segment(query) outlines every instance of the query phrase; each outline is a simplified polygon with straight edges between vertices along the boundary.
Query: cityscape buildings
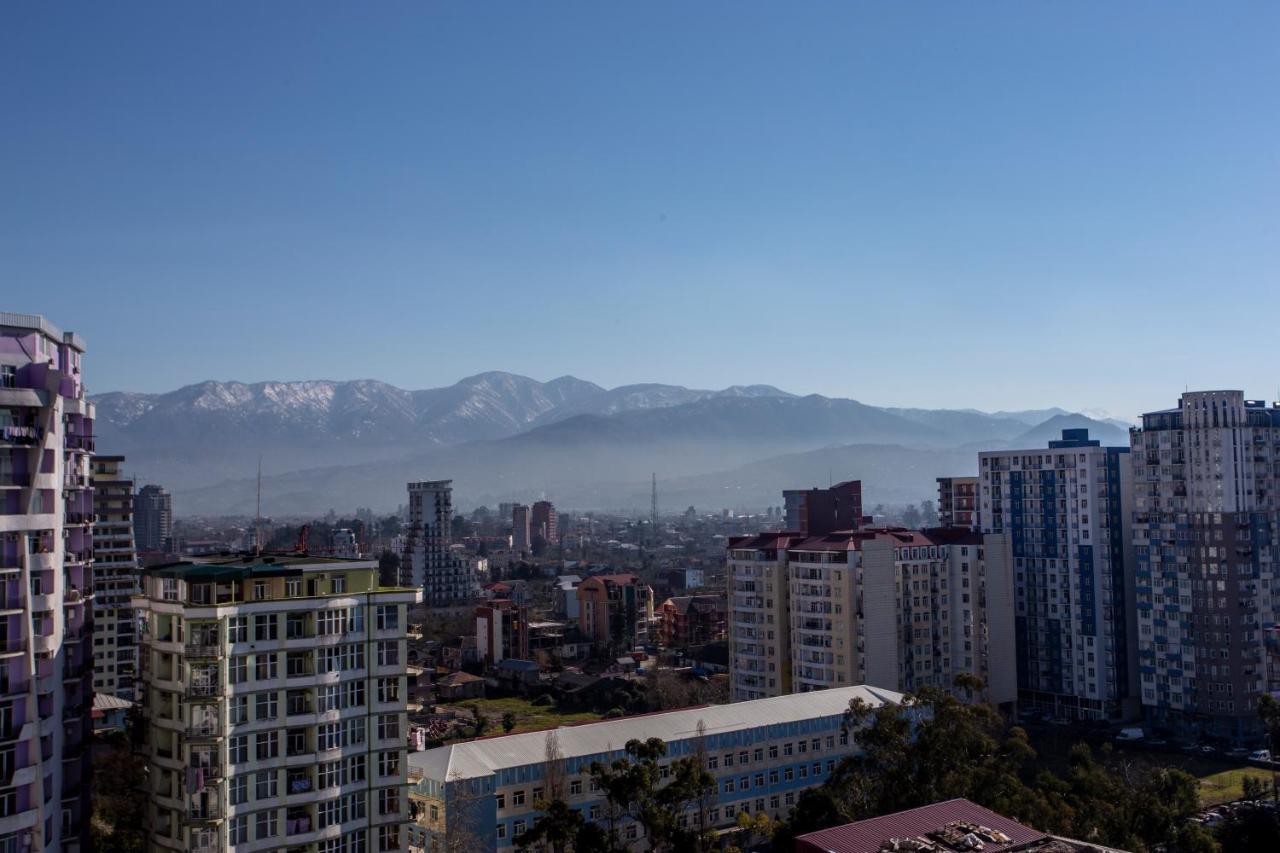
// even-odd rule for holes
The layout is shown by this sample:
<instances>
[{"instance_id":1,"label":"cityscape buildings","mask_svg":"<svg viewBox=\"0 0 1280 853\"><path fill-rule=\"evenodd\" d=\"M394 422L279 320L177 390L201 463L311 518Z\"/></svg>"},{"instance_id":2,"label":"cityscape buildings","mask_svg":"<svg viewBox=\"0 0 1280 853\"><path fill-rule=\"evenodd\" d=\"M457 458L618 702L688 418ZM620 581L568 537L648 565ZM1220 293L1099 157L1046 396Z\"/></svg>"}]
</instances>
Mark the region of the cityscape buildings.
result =
<instances>
[{"instance_id":1,"label":"cityscape buildings","mask_svg":"<svg viewBox=\"0 0 1280 853\"><path fill-rule=\"evenodd\" d=\"M136 622L130 600L139 591L133 521L134 482L121 472L125 457L97 455L93 459L91 480L94 493L93 631L94 689L96 693L107 694L128 700L137 699L134 685L137 669L137 639Z\"/></svg>"},{"instance_id":2,"label":"cityscape buildings","mask_svg":"<svg viewBox=\"0 0 1280 853\"><path fill-rule=\"evenodd\" d=\"M730 541L728 554L731 697L736 701L862 684L909 692L928 685L949 691L962 672L978 676L986 683L986 699L1002 705L1016 699L1014 663L1008 651L1014 640L1012 572L1008 537L955 529L911 531L900 528L867 527L812 536L777 530Z\"/></svg>"},{"instance_id":3,"label":"cityscape buildings","mask_svg":"<svg viewBox=\"0 0 1280 853\"><path fill-rule=\"evenodd\" d=\"M210 853L218 851L401 851L407 814L407 610L420 596L414 589L378 587L377 563L300 555L261 555L167 564L141 570L142 593L132 601L141 612L145 737L142 748L149 766L149 849Z\"/></svg>"},{"instance_id":4,"label":"cityscape buildings","mask_svg":"<svg viewBox=\"0 0 1280 853\"><path fill-rule=\"evenodd\" d=\"M1008 534L1012 547L1016 600L1016 640L1019 704L1067 719L1113 720L1131 717L1137 712L1136 615L1134 606L1132 529L1133 491L1129 447L1103 447L1083 429L1068 429L1045 449L985 451L979 454L981 489L979 513L983 531Z\"/></svg>"},{"instance_id":5,"label":"cityscape buildings","mask_svg":"<svg viewBox=\"0 0 1280 853\"><path fill-rule=\"evenodd\" d=\"M938 477L938 513L940 525L944 527L960 527L977 530L981 529L979 509L979 478L975 476L963 477Z\"/></svg>"},{"instance_id":6,"label":"cityscape buildings","mask_svg":"<svg viewBox=\"0 0 1280 853\"><path fill-rule=\"evenodd\" d=\"M39 315L0 313L0 571L3 575L4 629L0 648L0 766L5 772L0 795L0 850L80 851L89 849L89 788L93 658L92 574L94 501L90 479L94 440L94 405L86 400L82 377L84 343L78 335L60 330Z\"/></svg>"},{"instance_id":7,"label":"cityscape buildings","mask_svg":"<svg viewBox=\"0 0 1280 853\"><path fill-rule=\"evenodd\" d=\"M819 535L837 530L851 530L870 520L862 516L861 481L853 480L839 483L826 489L814 488L806 490L787 490L783 491L785 519L785 529L803 534Z\"/></svg>"},{"instance_id":8,"label":"cityscape buildings","mask_svg":"<svg viewBox=\"0 0 1280 853\"><path fill-rule=\"evenodd\" d=\"M170 550L172 531L172 498L168 491L161 486L153 484L147 484L140 489L135 500L134 517L135 543L139 551L153 552Z\"/></svg>"},{"instance_id":9,"label":"cityscape buildings","mask_svg":"<svg viewBox=\"0 0 1280 853\"><path fill-rule=\"evenodd\" d=\"M1280 553L1280 407L1244 398L1242 390L1184 392L1176 408L1143 414L1140 427L1131 432L1135 498L1133 529L1136 558L1137 645L1143 710L1155 725L1187 734L1240 739L1260 734L1257 700L1266 690L1265 630L1275 625Z\"/></svg>"},{"instance_id":10,"label":"cityscape buildings","mask_svg":"<svg viewBox=\"0 0 1280 853\"><path fill-rule=\"evenodd\" d=\"M556 509L551 502L543 500L533 503L530 513L530 542L540 542L542 547L558 544L559 538L557 515Z\"/></svg>"},{"instance_id":11,"label":"cityscape buildings","mask_svg":"<svg viewBox=\"0 0 1280 853\"><path fill-rule=\"evenodd\" d=\"M592 575L577 585L580 628L586 636L601 646L610 646L619 652L631 651L637 642L639 625L653 618L653 591L633 574Z\"/></svg>"},{"instance_id":12,"label":"cityscape buildings","mask_svg":"<svg viewBox=\"0 0 1280 853\"><path fill-rule=\"evenodd\" d=\"M518 555L529 555L532 551L532 521L530 509L526 504L513 504L512 509L512 550Z\"/></svg>"},{"instance_id":13,"label":"cityscape buildings","mask_svg":"<svg viewBox=\"0 0 1280 853\"><path fill-rule=\"evenodd\" d=\"M607 763L624 755L624 745L631 739L659 738L667 744L667 761L705 754L705 766L716 779L716 795L709 805L708 820L717 830L735 827L740 813L785 817L803 791L823 783L843 758L859 749L844 719L852 699L861 699L872 707L903 701L900 693L871 687L851 686L816 693L686 709L556 729L557 773L562 774L567 803L590 821L604 824L605 797L589 776L592 762ZM410 754L413 823L409 830L409 845L418 850L507 850L538 818L537 804L547 787L548 732L529 732L452 744ZM625 818L617 829L628 844L644 845L641 827Z\"/></svg>"},{"instance_id":14,"label":"cityscape buildings","mask_svg":"<svg viewBox=\"0 0 1280 853\"><path fill-rule=\"evenodd\" d=\"M495 665L508 658L529 659L529 617L528 608L507 599L497 599L476 607L476 633L477 653L486 664Z\"/></svg>"},{"instance_id":15,"label":"cityscape buildings","mask_svg":"<svg viewBox=\"0 0 1280 853\"><path fill-rule=\"evenodd\" d=\"M401 585L424 590L424 603L433 607L464 604L476 596L477 586L474 571L469 561L462 560L452 549L452 488L450 480L412 482L408 484L409 500L409 528L401 563Z\"/></svg>"}]
</instances>

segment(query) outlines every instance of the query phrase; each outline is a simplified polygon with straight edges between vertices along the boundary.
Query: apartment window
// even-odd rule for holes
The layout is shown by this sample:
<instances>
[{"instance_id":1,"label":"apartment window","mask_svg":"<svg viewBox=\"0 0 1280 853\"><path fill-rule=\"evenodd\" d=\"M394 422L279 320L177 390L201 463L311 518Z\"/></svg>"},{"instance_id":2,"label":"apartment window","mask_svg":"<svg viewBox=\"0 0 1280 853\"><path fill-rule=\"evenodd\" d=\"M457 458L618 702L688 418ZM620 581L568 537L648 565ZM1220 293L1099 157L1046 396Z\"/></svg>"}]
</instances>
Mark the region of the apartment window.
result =
<instances>
[{"instance_id":1,"label":"apartment window","mask_svg":"<svg viewBox=\"0 0 1280 853\"><path fill-rule=\"evenodd\" d=\"M769 759L778 759L778 748L776 744L768 746L768 755Z\"/></svg>"},{"instance_id":2,"label":"apartment window","mask_svg":"<svg viewBox=\"0 0 1280 853\"><path fill-rule=\"evenodd\" d=\"M506 829L505 823L498 823L496 826L496 835L498 839L505 839L507 834Z\"/></svg>"},{"instance_id":3,"label":"apartment window","mask_svg":"<svg viewBox=\"0 0 1280 853\"><path fill-rule=\"evenodd\" d=\"M400 844L400 830L398 826L380 826L378 830L379 840L379 851L397 851L401 849Z\"/></svg>"},{"instance_id":4,"label":"apartment window","mask_svg":"<svg viewBox=\"0 0 1280 853\"><path fill-rule=\"evenodd\" d=\"M743 765L748 764L749 760L749 752L744 750L738 753L738 762Z\"/></svg>"},{"instance_id":5,"label":"apartment window","mask_svg":"<svg viewBox=\"0 0 1280 853\"><path fill-rule=\"evenodd\" d=\"M362 782L366 780L366 755L356 755L347 759L347 773L348 781L352 783Z\"/></svg>"},{"instance_id":6,"label":"apartment window","mask_svg":"<svg viewBox=\"0 0 1280 853\"><path fill-rule=\"evenodd\" d=\"M708 769L713 770L718 769L718 765L719 761L718 757L714 756L709 756L707 759L707 763Z\"/></svg>"},{"instance_id":7,"label":"apartment window","mask_svg":"<svg viewBox=\"0 0 1280 853\"><path fill-rule=\"evenodd\" d=\"M733 766L734 762L734 757L732 753L726 753L723 757L723 766L727 768Z\"/></svg>"},{"instance_id":8,"label":"apartment window","mask_svg":"<svg viewBox=\"0 0 1280 853\"><path fill-rule=\"evenodd\" d=\"M260 642L265 641L273 641L277 639L277 620L275 614L260 614L254 616L254 628L255 640Z\"/></svg>"},{"instance_id":9,"label":"apartment window","mask_svg":"<svg viewBox=\"0 0 1280 853\"><path fill-rule=\"evenodd\" d=\"M382 703L394 702L398 702L399 690L399 678L380 678L377 683L378 695L378 701Z\"/></svg>"},{"instance_id":10,"label":"apartment window","mask_svg":"<svg viewBox=\"0 0 1280 853\"><path fill-rule=\"evenodd\" d=\"M341 744L341 723L328 723L317 726L317 750L321 751L340 748Z\"/></svg>"},{"instance_id":11,"label":"apartment window","mask_svg":"<svg viewBox=\"0 0 1280 853\"><path fill-rule=\"evenodd\" d=\"M582 792L582 783L581 779L575 779L570 782L570 795L580 795Z\"/></svg>"},{"instance_id":12,"label":"apartment window","mask_svg":"<svg viewBox=\"0 0 1280 853\"><path fill-rule=\"evenodd\" d=\"M255 678L258 680L272 680L278 678L278 663L276 654L267 653L254 655L255 665Z\"/></svg>"},{"instance_id":13,"label":"apartment window","mask_svg":"<svg viewBox=\"0 0 1280 853\"><path fill-rule=\"evenodd\" d=\"M595 821L599 820L601 815L601 807L598 805L592 805L589 810L590 820Z\"/></svg>"},{"instance_id":14,"label":"apartment window","mask_svg":"<svg viewBox=\"0 0 1280 853\"><path fill-rule=\"evenodd\" d=\"M753 759L756 763L762 761L764 756L764 751L760 748L756 748L753 753Z\"/></svg>"},{"instance_id":15,"label":"apartment window","mask_svg":"<svg viewBox=\"0 0 1280 853\"><path fill-rule=\"evenodd\" d=\"M245 735L238 735L232 737L229 742L229 762L232 764L240 764L248 762L248 737Z\"/></svg>"},{"instance_id":16,"label":"apartment window","mask_svg":"<svg viewBox=\"0 0 1280 853\"><path fill-rule=\"evenodd\" d=\"M399 813L400 805L399 790L396 788L384 788L378 790L378 813L381 815L394 815Z\"/></svg>"},{"instance_id":17,"label":"apartment window","mask_svg":"<svg viewBox=\"0 0 1280 853\"><path fill-rule=\"evenodd\" d=\"M256 750L256 757L258 761L273 759L279 756L279 731L257 733L255 742Z\"/></svg>"},{"instance_id":18,"label":"apartment window","mask_svg":"<svg viewBox=\"0 0 1280 853\"><path fill-rule=\"evenodd\" d=\"M496 808L500 810L505 808L505 794L501 793L497 793L495 796L496 802Z\"/></svg>"},{"instance_id":19,"label":"apartment window","mask_svg":"<svg viewBox=\"0 0 1280 853\"><path fill-rule=\"evenodd\" d=\"M351 708L359 708L365 705L365 681L352 681L344 684L344 707Z\"/></svg>"},{"instance_id":20,"label":"apartment window","mask_svg":"<svg viewBox=\"0 0 1280 853\"><path fill-rule=\"evenodd\" d=\"M248 636L248 619L244 616L229 617L228 624L228 639L229 643L240 643L247 642Z\"/></svg>"},{"instance_id":21,"label":"apartment window","mask_svg":"<svg viewBox=\"0 0 1280 853\"><path fill-rule=\"evenodd\" d=\"M228 682L234 684L246 682L248 678L247 673L247 656L233 656L228 659Z\"/></svg>"},{"instance_id":22,"label":"apartment window","mask_svg":"<svg viewBox=\"0 0 1280 853\"><path fill-rule=\"evenodd\" d=\"M267 810L256 813L256 830L255 837L259 840L275 837L278 833L277 816L277 810Z\"/></svg>"},{"instance_id":23,"label":"apartment window","mask_svg":"<svg viewBox=\"0 0 1280 853\"><path fill-rule=\"evenodd\" d=\"M400 753L393 751L379 753L379 775L384 777L398 775L400 771Z\"/></svg>"},{"instance_id":24,"label":"apartment window","mask_svg":"<svg viewBox=\"0 0 1280 853\"><path fill-rule=\"evenodd\" d=\"M341 594L345 592L346 586L346 577L341 575L331 578L331 588L332 594Z\"/></svg>"},{"instance_id":25,"label":"apartment window","mask_svg":"<svg viewBox=\"0 0 1280 853\"><path fill-rule=\"evenodd\" d=\"M347 745L352 746L363 744L366 740L366 722L364 717L349 719L345 721L344 737Z\"/></svg>"},{"instance_id":26,"label":"apartment window","mask_svg":"<svg viewBox=\"0 0 1280 853\"><path fill-rule=\"evenodd\" d=\"M379 605L376 609L376 627L378 631L399 629L399 607L396 605Z\"/></svg>"},{"instance_id":27,"label":"apartment window","mask_svg":"<svg viewBox=\"0 0 1280 853\"><path fill-rule=\"evenodd\" d=\"M400 737L399 728L399 717L396 715L380 715L378 718L378 735L379 739L396 739Z\"/></svg>"},{"instance_id":28,"label":"apartment window","mask_svg":"<svg viewBox=\"0 0 1280 853\"><path fill-rule=\"evenodd\" d=\"M248 815L240 815L231 819L228 828L228 841L231 845L244 844L248 844Z\"/></svg>"},{"instance_id":29,"label":"apartment window","mask_svg":"<svg viewBox=\"0 0 1280 853\"><path fill-rule=\"evenodd\" d=\"M399 661L399 641L379 641L377 644L377 658L379 666L387 666L398 665Z\"/></svg>"},{"instance_id":30,"label":"apartment window","mask_svg":"<svg viewBox=\"0 0 1280 853\"><path fill-rule=\"evenodd\" d=\"M256 694L255 720L272 720L277 718L278 714L278 694L273 691Z\"/></svg>"},{"instance_id":31,"label":"apartment window","mask_svg":"<svg viewBox=\"0 0 1280 853\"><path fill-rule=\"evenodd\" d=\"M301 578L287 578L285 584L285 597L300 597L302 593Z\"/></svg>"},{"instance_id":32,"label":"apartment window","mask_svg":"<svg viewBox=\"0 0 1280 853\"><path fill-rule=\"evenodd\" d=\"M286 736L286 751L287 755L292 756L304 755L309 753L306 742L306 730L302 728L292 728L287 731Z\"/></svg>"},{"instance_id":33,"label":"apartment window","mask_svg":"<svg viewBox=\"0 0 1280 853\"><path fill-rule=\"evenodd\" d=\"M337 786L342 784L341 779L342 775L341 770L343 764L339 761L321 762L318 766L318 788L323 789Z\"/></svg>"},{"instance_id":34,"label":"apartment window","mask_svg":"<svg viewBox=\"0 0 1280 853\"><path fill-rule=\"evenodd\" d=\"M512 800L513 806L521 806L525 804L525 794L524 790L519 790L512 793Z\"/></svg>"},{"instance_id":35,"label":"apartment window","mask_svg":"<svg viewBox=\"0 0 1280 853\"><path fill-rule=\"evenodd\" d=\"M264 581L254 581L253 590L254 600L260 601L268 599L269 587L268 582Z\"/></svg>"},{"instance_id":36,"label":"apartment window","mask_svg":"<svg viewBox=\"0 0 1280 853\"><path fill-rule=\"evenodd\" d=\"M240 805L248 802L248 777L244 774L238 774L231 776L229 782L229 800L231 805Z\"/></svg>"}]
</instances>

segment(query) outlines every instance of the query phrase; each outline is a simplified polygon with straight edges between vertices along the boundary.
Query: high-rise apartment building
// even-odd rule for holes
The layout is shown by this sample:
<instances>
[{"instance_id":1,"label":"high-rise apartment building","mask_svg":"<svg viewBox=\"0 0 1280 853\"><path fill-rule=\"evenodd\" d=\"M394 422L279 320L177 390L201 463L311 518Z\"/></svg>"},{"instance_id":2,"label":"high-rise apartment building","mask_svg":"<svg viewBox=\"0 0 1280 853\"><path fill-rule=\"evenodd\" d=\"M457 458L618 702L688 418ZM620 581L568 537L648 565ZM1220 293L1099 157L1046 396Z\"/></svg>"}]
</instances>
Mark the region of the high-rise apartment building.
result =
<instances>
[{"instance_id":1,"label":"high-rise apartment building","mask_svg":"<svg viewBox=\"0 0 1280 853\"><path fill-rule=\"evenodd\" d=\"M556 509L552 503L546 500L535 502L532 506L530 516L530 528L531 542L540 541L542 546L554 545L559 542L558 522Z\"/></svg>"},{"instance_id":2,"label":"high-rise apartment building","mask_svg":"<svg viewBox=\"0 0 1280 853\"><path fill-rule=\"evenodd\" d=\"M474 572L469 562L461 559L452 549L452 480L409 482L409 524L401 566L401 585L423 590L425 603L429 606L447 606L465 603L475 597L477 590Z\"/></svg>"},{"instance_id":3,"label":"high-rise apartment building","mask_svg":"<svg viewBox=\"0 0 1280 853\"><path fill-rule=\"evenodd\" d=\"M786 530L809 535L819 535L838 530L850 530L870 521L862 516L861 481L853 480L839 483L826 489L816 488L805 490L787 490L783 491Z\"/></svg>"},{"instance_id":4,"label":"high-rise apartment building","mask_svg":"<svg viewBox=\"0 0 1280 853\"><path fill-rule=\"evenodd\" d=\"M1275 594L1280 582L1280 407L1245 398L1242 391L1185 392L1176 408L1142 415L1142 427L1131 432L1135 492L1134 539L1136 562L1137 645L1143 710L1154 725L1187 734L1246 739L1260 733L1256 699L1266 690L1264 629L1276 622Z\"/></svg>"},{"instance_id":5,"label":"high-rise apartment building","mask_svg":"<svg viewBox=\"0 0 1280 853\"><path fill-rule=\"evenodd\" d=\"M958 527L976 530L981 529L979 507L979 478L975 476L937 478L938 490L938 508L939 524L944 527Z\"/></svg>"},{"instance_id":6,"label":"high-rise apartment building","mask_svg":"<svg viewBox=\"0 0 1280 853\"><path fill-rule=\"evenodd\" d=\"M861 684L907 691L929 686L950 690L961 673L976 675L987 684L986 698L997 703L1012 702L1016 696L1015 666L1009 652L1014 639L1012 575L1007 537L957 529L911 531L900 528L865 527L815 536L768 532L732 541L729 546L731 697L736 701Z\"/></svg>"},{"instance_id":7,"label":"high-rise apartment building","mask_svg":"<svg viewBox=\"0 0 1280 853\"><path fill-rule=\"evenodd\" d=\"M134 520L135 542L139 551L148 552L164 551L169 549L172 532L172 498L168 491L161 486L149 483L140 489L136 497L134 509Z\"/></svg>"},{"instance_id":8,"label":"high-rise apartment building","mask_svg":"<svg viewBox=\"0 0 1280 853\"><path fill-rule=\"evenodd\" d=\"M1114 720L1136 714L1137 683L1131 515L1134 506L1129 447L1103 447L1083 429L1068 429L1045 449L980 452L980 521L985 532L1008 534L1011 539L1016 598L1018 696L1020 705L1070 719Z\"/></svg>"},{"instance_id":9,"label":"high-rise apartment building","mask_svg":"<svg viewBox=\"0 0 1280 853\"><path fill-rule=\"evenodd\" d=\"M134 685L137 669L137 630L130 598L139 592L133 522L134 481L121 473L124 457L96 455L92 463L95 515L93 532L94 550L93 577L94 581L93 622L94 691L129 700L137 698Z\"/></svg>"},{"instance_id":10,"label":"high-rise apartment building","mask_svg":"<svg viewBox=\"0 0 1280 853\"><path fill-rule=\"evenodd\" d=\"M584 634L600 647L611 646L620 654L631 651L636 645L641 627L647 625L653 616L653 590L634 575L629 574L593 575L577 585L577 593L579 612L579 626Z\"/></svg>"},{"instance_id":11,"label":"high-rise apartment building","mask_svg":"<svg viewBox=\"0 0 1280 853\"><path fill-rule=\"evenodd\" d=\"M512 550L519 555L529 554L532 550L532 532L533 528L530 507L522 504L514 504L512 508Z\"/></svg>"},{"instance_id":12,"label":"high-rise apartment building","mask_svg":"<svg viewBox=\"0 0 1280 853\"><path fill-rule=\"evenodd\" d=\"M211 853L226 851L401 852L407 811L407 610L419 596L413 589L378 587L376 562L293 555L261 555L155 566L141 570L142 594L133 600L143 617L141 680L150 789L148 850Z\"/></svg>"},{"instance_id":13,"label":"high-rise apartment building","mask_svg":"<svg viewBox=\"0 0 1280 853\"><path fill-rule=\"evenodd\" d=\"M95 407L85 399L82 377L83 341L73 333L64 333L40 316L0 313L0 571L6 582L0 589L5 612L0 640L0 766L0 850L79 851L88 848L92 669L93 496L90 479Z\"/></svg>"}]
</instances>

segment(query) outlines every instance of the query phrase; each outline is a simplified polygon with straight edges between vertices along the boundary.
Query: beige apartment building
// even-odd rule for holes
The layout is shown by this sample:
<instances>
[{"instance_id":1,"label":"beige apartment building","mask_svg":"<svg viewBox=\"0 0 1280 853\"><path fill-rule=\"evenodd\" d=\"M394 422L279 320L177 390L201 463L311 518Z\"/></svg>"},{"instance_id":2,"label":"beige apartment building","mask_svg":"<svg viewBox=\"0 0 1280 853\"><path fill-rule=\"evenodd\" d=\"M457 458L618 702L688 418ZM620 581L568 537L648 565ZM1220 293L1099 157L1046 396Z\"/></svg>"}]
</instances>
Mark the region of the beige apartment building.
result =
<instances>
[{"instance_id":1,"label":"beige apartment building","mask_svg":"<svg viewBox=\"0 0 1280 853\"><path fill-rule=\"evenodd\" d=\"M899 528L868 527L813 536L773 531L730 543L730 592L731 694L734 701L862 684L905 692L931 686L949 690L962 672L979 676L987 685L986 698L1000 704L1016 699L1016 669L1012 574L1008 537L955 529L912 531Z\"/></svg>"},{"instance_id":2,"label":"beige apartment building","mask_svg":"<svg viewBox=\"0 0 1280 853\"><path fill-rule=\"evenodd\" d=\"M288 851L292 853L369 853L401 850L407 814L407 715L406 616L419 594L410 589L379 587L377 562L292 555L248 555L196 563L182 562L141 570L142 594L132 601L144 616L140 676L151 786L150 849L212 853L216 851Z\"/></svg>"}]
</instances>

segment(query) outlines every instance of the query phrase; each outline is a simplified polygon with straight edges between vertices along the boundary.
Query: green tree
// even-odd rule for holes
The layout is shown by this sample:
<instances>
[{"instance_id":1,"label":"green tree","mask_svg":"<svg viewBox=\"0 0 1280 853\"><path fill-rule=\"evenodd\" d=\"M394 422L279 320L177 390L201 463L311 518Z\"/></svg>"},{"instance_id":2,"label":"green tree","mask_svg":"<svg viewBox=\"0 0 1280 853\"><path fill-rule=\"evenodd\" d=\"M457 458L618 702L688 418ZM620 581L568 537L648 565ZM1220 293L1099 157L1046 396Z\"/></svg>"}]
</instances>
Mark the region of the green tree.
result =
<instances>
[{"instance_id":1,"label":"green tree","mask_svg":"<svg viewBox=\"0 0 1280 853\"><path fill-rule=\"evenodd\" d=\"M666 743L657 737L643 741L633 739L625 744L625 755L606 765L595 763L591 769L592 776L605 795L608 844L619 845L618 830L623 822L632 820L641 826L653 851L682 851L704 849L708 842L696 821L688 819L706 792L715 788L715 778L693 758L674 760L667 768L667 780L664 785L661 760L666 754Z\"/></svg>"},{"instance_id":2,"label":"green tree","mask_svg":"<svg viewBox=\"0 0 1280 853\"><path fill-rule=\"evenodd\" d=\"M503 713L501 722L504 733L509 733L516 727L516 715L511 711L507 711Z\"/></svg>"}]
</instances>

